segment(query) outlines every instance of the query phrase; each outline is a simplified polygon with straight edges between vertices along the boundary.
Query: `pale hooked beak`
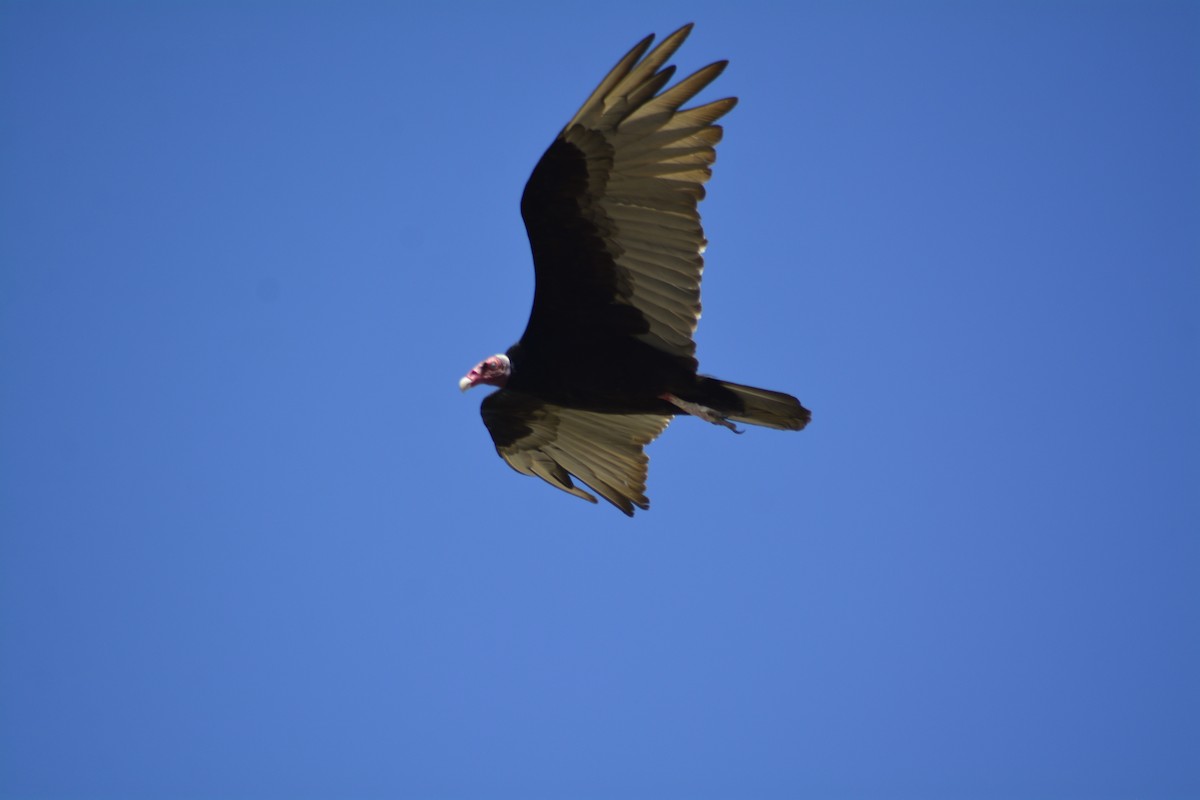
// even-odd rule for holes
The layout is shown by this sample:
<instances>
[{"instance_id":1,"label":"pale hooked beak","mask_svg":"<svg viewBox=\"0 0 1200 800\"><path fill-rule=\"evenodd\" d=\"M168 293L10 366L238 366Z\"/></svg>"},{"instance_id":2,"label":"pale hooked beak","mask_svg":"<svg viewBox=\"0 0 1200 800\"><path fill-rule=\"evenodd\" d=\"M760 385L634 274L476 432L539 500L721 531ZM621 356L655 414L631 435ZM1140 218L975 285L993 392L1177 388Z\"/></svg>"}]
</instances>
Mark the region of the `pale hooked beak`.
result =
<instances>
[{"instance_id":1,"label":"pale hooked beak","mask_svg":"<svg viewBox=\"0 0 1200 800\"><path fill-rule=\"evenodd\" d=\"M464 392L472 387L473 383L469 377L465 376L461 378L458 384L460 391Z\"/></svg>"}]
</instances>

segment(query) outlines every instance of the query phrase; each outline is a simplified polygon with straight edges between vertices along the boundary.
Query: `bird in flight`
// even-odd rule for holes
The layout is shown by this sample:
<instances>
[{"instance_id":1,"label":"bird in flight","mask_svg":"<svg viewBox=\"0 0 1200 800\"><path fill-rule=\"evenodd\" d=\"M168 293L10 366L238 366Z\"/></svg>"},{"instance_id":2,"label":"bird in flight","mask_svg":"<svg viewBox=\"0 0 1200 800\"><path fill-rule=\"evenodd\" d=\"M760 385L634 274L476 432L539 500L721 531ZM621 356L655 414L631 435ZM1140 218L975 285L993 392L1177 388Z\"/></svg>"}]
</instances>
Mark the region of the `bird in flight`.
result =
<instances>
[{"instance_id":1,"label":"bird in flight","mask_svg":"<svg viewBox=\"0 0 1200 800\"><path fill-rule=\"evenodd\" d=\"M698 374L693 337L700 314L700 285L705 244L698 208L723 129L714 123L737 104L731 97L686 109L681 107L720 74L728 62L716 62L667 88L676 68L665 64L691 31L690 23L667 37L651 51L652 35L639 42L615 65L545 152L525 186L520 208L531 245L536 283L531 315L521 339L506 351L483 360L459 380L462 391L481 384L500 387L481 402L481 414L499 455L516 470L595 504L596 498L573 482L572 475L629 516L650 506L645 494L648 460L643 450L681 412L736 431L735 422L800 431L812 414L792 395L733 383Z\"/></svg>"}]
</instances>

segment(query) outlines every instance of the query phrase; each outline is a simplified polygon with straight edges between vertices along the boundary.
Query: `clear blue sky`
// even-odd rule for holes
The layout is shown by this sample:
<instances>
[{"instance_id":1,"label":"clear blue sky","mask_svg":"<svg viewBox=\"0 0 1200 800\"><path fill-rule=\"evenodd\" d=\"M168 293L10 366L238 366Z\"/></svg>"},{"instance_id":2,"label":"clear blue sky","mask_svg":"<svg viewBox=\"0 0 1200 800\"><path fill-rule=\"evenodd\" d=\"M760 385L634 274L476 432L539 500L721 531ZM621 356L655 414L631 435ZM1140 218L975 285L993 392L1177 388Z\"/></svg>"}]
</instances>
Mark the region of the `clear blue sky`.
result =
<instances>
[{"instance_id":1,"label":"clear blue sky","mask_svg":"<svg viewBox=\"0 0 1200 800\"><path fill-rule=\"evenodd\" d=\"M1183 2L176 3L4 2L0 4L0 790L3 798L1197 798L1200 782L1200 4ZM685 72L724 57L732 66L705 97L737 95L703 213L710 244L698 347L705 372L796 393L815 413L803 434L753 429L741 436L681 418L651 448L650 511L631 520L513 473L496 455L477 413L482 391L460 396L456 379L521 334L533 280L517 199L536 158L613 62L640 37L694 20L698 27L676 60Z\"/></svg>"}]
</instances>

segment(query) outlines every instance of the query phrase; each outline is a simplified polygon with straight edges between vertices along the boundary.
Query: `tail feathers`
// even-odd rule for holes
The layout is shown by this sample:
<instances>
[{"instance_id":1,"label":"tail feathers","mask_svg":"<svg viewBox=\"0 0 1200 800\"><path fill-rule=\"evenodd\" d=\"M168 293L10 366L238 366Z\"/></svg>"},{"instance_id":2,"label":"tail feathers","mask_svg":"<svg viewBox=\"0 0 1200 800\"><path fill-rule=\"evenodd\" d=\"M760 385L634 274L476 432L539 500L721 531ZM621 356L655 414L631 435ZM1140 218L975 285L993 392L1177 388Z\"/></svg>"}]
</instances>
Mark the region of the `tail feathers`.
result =
<instances>
[{"instance_id":1,"label":"tail feathers","mask_svg":"<svg viewBox=\"0 0 1200 800\"><path fill-rule=\"evenodd\" d=\"M724 381L718 381L723 388L734 393L741 402L744 410L727 414L728 419L749 424L784 430L802 430L811 419L811 412L807 409L794 397L784 393L747 386Z\"/></svg>"}]
</instances>

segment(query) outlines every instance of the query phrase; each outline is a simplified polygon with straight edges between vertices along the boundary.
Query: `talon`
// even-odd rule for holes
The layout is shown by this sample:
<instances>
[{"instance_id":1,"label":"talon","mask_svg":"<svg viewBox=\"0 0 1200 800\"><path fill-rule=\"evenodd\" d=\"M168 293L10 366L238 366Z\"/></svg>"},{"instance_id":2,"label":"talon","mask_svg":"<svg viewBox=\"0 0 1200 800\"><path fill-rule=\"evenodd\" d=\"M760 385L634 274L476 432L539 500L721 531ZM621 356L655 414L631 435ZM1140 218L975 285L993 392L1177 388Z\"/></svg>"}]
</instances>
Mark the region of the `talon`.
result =
<instances>
[{"instance_id":1,"label":"talon","mask_svg":"<svg viewBox=\"0 0 1200 800\"><path fill-rule=\"evenodd\" d=\"M669 393L664 393L658 398L668 402L690 415L697 417L710 423L722 426L739 435L744 432L739 429L730 421L711 408L679 398Z\"/></svg>"}]
</instances>

